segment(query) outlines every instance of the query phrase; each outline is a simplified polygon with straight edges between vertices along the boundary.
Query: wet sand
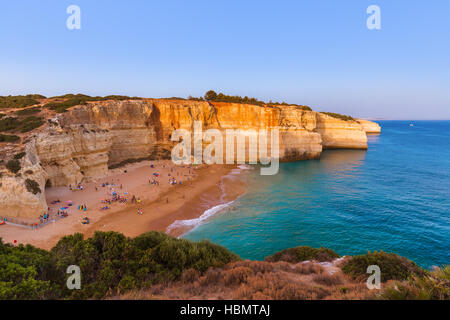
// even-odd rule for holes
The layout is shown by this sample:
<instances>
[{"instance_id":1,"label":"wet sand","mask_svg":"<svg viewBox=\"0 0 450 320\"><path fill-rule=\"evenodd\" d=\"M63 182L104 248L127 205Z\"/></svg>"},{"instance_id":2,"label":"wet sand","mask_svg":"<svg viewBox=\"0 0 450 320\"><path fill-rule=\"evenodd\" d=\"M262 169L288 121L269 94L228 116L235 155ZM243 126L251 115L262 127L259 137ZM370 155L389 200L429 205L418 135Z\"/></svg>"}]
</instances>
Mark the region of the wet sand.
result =
<instances>
[{"instance_id":1,"label":"wet sand","mask_svg":"<svg viewBox=\"0 0 450 320\"><path fill-rule=\"evenodd\" d=\"M182 224L176 227L167 228L178 220L186 220L198 218L207 210L221 204L228 203L244 193L246 188L245 180L235 178L239 171L236 166L216 165L203 165L195 167L183 166L176 166L168 159L158 161L146 161L111 170L107 177L100 178L88 183L82 183L83 191L71 191L68 187L56 188L47 188L46 195L51 212L54 216L59 208L67 205L70 199L73 204L68 210L70 216L50 223L38 229L34 230L8 225L0 226L0 236L4 242L13 243L15 239L18 244L31 244L44 249L50 249L58 242L61 237L78 232L88 237L92 236L95 231L118 231L128 236L133 237L148 231L155 230L168 233L174 236L178 236L192 228L192 225L186 226ZM110 205L100 201L111 197L112 191L129 199L127 203L114 202ZM86 216L90 218L90 224L84 225L80 222ZM140 203L131 203L132 195L141 200ZM177 185L170 185L169 180L173 176L177 181ZM87 211L78 210L78 205L87 205ZM148 184L153 178L158 181L160 185ZM61 203L52 205L51 202L58 199ZM107 210L100 209L105 206L111 207ZM104 187L100 186L106 182L110 184ZM152 173L158 173L160 177L155 177ZM142 215L138 214L138 210L142 210ZM154 168L150 168L150 164L154 164Z\"/></svg>"}]
</instances>

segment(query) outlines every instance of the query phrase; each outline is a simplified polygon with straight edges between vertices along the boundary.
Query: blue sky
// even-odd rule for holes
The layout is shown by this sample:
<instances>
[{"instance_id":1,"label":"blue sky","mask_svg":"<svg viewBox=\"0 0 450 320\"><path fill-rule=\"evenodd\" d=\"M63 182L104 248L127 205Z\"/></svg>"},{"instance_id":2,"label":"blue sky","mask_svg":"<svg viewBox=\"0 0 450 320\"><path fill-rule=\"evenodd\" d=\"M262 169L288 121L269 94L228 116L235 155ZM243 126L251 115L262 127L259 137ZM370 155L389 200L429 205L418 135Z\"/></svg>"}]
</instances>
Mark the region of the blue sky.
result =
<instances>
[{"instance_id":1,"label":"blue sky","mask_svg":"<svg viewBox=\"0 0 450 320\"><path fill-rule=\"evenodd\" d=\"M83 93L91 95L121 94L146 97L199 96L209 89L226 93L253 96L264 100L283 101L309 105L317 111L331 111L363 117L398 119L450 119L450 1L379 0L251 1L195 1L111 1L59 0L27 1L2 1L0 10L0 95L38 93L49 96L67 93ZM81 8L81 30L68 30L66 8L73 3ZM374 3L381 8L381 30L368 30L366 8Z\"/></svg>"}]
</instances>

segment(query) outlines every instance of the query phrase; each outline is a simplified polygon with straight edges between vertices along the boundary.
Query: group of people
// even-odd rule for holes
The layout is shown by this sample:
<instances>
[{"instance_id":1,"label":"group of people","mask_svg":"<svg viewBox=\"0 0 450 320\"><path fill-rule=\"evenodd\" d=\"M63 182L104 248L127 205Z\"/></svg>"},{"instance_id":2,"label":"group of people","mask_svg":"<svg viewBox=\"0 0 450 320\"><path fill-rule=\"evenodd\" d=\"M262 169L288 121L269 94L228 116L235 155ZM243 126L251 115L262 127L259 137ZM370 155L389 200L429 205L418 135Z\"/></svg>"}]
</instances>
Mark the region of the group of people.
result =
<instances>
[{"instance_id":1,"label":"group of people","mask_svg":"<svg viewBox=\"0 0 450 320\"><path fill-rule=\"evenodd\" d=\"M133 195L131 199L127 197L128 193L124 192L117 193L114 189L123 189L123 186L118 178L115 182L113 178L111 181L107 181L95 186L95 191L99 191L99 188L109 188L107 198L101 200L103 206L99 209L102 211L111 209L111 205L115 202L137 204L138 206L137 211L138 215L143 215L142 202L140 198ZM168 181L169 185L183 184L182 183L181 179L177 179L182 173L176 171L174 167L170 167L170 171L168 174ZM148 179L149 186L159 186L160 184L159 177L160 179L160 173L154 172L151 178ZM57 215L59 217L68 217L68 207L63 208L58 208ZM69 186L70 191L81 191L85 190L84 186L79 182L75 187ZM47 213L41 214L40 219L41 223L48 221L50 217L50 207ZM189 173L186 180L191 181L190 176L195 174L191 169L196 169L188 165ZM87 211L87 204L82 204L78 206L78 210L85 212ZM89 224L90 218L84 217L81 224ZM58 205L62 202L58 199L51 202L54 205ZM156 168L155 164L150 164L150 168ZM73 205L71 201L69 201L68 206L72 206ZM164 163L161 168L167 168ZM184 165L182 168L186 168Z\"/></svg>"},{"instance_id":2,"label":"group of people","mask_svg":"<svg viewBox=\"0 0 450 320\"><path fill-rule=\"evenodd\" d=\"M84 189L84 188L79 182L76 187L72 187L72 185L69 185L69 190L74 191L83 191Z\"/></svg>"},{"instance_id":3,"label":"group of people","mask_svg":"<svg viewBox=\"0 0 450 320\"><path fill-rule=\"evenodd\" d=\"M41 214L39 218L40 222L41 223L45 223L43 222L49 221L47 220L51 218L50 217L49 213L45 213Z\"/></svg>"},{"instance_id":4,"label":"group of people","mask_svg":"<svg viewBox=\"0 0 450 320\"><path fill-rule=\"evenodd\" d=\"M177 180L173 177L169 178L169 184L171 185L175 185L177 184ZM182 184L182 181L180 181L179 184Z\"/></svg>"},{"instance_id":5,"label":"group of people","mask_svg":"<svg viewBox=\"0 0 450 320\"><path fill-rule=\"evenodd\" d=\"M39 216L39 220L41 224L42 224L50 220L51 219L50 208L47 213L44 213ZM64 210L58 209L56 213L56 218L64 218L68 216L69 215L67 210Z\"/></svg>"},{"instance_id":6,"label":"group of people","mask_svg":"<svg viewBox=\"0 0 450 320\"><path fill-rule=\"evenodd\" d=\"M134 194L131 200L131 203L134 204L139 204L141 203L141 199L140 198L136 198L136 197Z\"/></svg>"}]
</instances>

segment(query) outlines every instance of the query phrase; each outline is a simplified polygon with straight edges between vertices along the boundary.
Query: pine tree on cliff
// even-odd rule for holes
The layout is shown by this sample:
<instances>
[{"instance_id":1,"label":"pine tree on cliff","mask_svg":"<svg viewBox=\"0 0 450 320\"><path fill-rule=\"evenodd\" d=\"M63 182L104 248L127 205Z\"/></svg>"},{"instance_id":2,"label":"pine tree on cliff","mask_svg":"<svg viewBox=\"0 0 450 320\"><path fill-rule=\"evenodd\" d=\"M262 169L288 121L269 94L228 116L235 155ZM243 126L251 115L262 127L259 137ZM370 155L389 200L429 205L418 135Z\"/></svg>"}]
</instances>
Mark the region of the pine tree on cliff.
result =
<instances>
[{"instance_id":1,"label":"pine tree on cliff","mask_svg":"<svg viewBox=\"0 0 450 320\"><path fill-rule=\"evenodd\" d=\"M205 100L210 101L212 101L216 99L217 97L217 93L215 91L211 90L210 90L206 92L205 97L204 95Z\"/></svg>"}]
</instances>

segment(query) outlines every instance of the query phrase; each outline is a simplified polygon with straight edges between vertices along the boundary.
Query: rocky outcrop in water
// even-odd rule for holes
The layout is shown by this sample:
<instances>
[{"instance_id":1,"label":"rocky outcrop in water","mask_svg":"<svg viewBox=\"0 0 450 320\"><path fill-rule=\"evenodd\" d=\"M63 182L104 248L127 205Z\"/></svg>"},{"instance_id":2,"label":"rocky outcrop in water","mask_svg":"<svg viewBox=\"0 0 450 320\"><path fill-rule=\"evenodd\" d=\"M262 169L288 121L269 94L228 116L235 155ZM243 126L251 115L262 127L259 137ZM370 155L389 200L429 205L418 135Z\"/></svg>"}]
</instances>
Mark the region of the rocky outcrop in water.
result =
<instances>
[{"instance_id":1,"label":"rocky outcrop in water","mask_svg":"<svg viewBox=\"0 0 450 320\"><path fill-rule=\"evenodd\" d=\"M380 134L381 132L381 128L379 124L375 122L361 119L357 119L357 120L361 125L364 131L369 134Z\"/></svg>"}]
</instances>

